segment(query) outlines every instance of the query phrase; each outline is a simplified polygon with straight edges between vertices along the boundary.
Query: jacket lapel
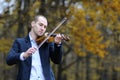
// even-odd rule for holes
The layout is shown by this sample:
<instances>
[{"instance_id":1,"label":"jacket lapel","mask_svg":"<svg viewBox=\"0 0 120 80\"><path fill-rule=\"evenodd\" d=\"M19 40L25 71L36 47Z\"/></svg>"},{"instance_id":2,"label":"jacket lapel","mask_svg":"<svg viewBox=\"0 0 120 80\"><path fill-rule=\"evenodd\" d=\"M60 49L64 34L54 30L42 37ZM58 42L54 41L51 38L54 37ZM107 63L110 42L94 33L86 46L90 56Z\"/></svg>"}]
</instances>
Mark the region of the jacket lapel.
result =
<instances>
[{"instance_id":1,"label":"jacket lapel","mask_svg":"<svg viewBox=\"0 0 120 80\"><path fill-rule=\"evenodd\" d=\"M31 46L31 44L30 39L28 34L25 38L25 42L28 50ZM27 62L28 66L31 66L32 58L31 56L26 59L26 64ZM32 67L30 67L30 68L31 68Z\"/></svg>"}]
</instances>

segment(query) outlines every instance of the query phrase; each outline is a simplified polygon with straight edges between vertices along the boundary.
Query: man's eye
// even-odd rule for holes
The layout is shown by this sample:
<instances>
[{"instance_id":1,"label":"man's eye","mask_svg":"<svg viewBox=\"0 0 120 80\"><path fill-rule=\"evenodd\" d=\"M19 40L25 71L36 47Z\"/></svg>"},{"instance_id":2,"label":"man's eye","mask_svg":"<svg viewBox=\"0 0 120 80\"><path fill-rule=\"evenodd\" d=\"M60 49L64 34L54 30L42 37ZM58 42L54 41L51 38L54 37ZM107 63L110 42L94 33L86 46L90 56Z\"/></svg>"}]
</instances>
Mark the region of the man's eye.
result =
<instances>
[{"instance_id":1,"label":"man's eye","mask_svg":"<svg viewBox=\"0 0 120 80\"><path fill-rule=\"evenodd\" d=\"M44 26L45 29L47 26L41 23L40 22L39 26Z\"/></svg>"},{"instance_id":2,"label":"man's eye","mask_svg":"<svg viewBox=\"0 0 120 80\"><path fill-rule=\"evenodd\" d=\"M47 26L44 26L44 28L47 28Z\"/></svg>"},{"instance_id":3,"label":"man's eye","mask_svg":"<svg viewBox=\"0 0 120 80\"><path fill-rule=\"evenodd\" d=\"M38 24L41 26L43 26L43 24Z\"/></svg>"}]
</instances>

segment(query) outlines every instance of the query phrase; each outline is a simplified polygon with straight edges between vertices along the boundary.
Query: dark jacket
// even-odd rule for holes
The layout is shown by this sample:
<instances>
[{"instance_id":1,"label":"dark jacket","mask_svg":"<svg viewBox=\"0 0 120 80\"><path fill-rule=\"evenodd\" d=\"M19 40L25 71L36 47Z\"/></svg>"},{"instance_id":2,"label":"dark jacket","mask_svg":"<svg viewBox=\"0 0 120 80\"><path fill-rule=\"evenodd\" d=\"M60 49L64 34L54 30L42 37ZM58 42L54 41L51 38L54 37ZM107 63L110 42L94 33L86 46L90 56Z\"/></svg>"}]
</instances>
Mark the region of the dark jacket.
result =
<instances>
[{"instance_id":1,"label":"dark jacket","mask_svg":"<svg viewBox=\"0 0 120 80\"><path fill-rule=\"evenodd\" d=\"M8 65L10 65L17 64L18 66L18 71L17 80L29 80L30 76L31 68L32 61L32 57L28 57L26 60L22 61L20 59L20 55L21 53L26 51L27 49L31 47L31 43L28 35L27 37L23 38L18 38L15 40L13 45L8 55L6 60ZM44 43L39 49L41 61L42 66L43 70L43 75L44 73L45 80L54 80L54 76L52 70L50 66L50 61L51 59L54 63L59 64L61 62L62 56L62 46L58 46L54 43L53 42L51 43Z\"/></svg>"}]
</instances>

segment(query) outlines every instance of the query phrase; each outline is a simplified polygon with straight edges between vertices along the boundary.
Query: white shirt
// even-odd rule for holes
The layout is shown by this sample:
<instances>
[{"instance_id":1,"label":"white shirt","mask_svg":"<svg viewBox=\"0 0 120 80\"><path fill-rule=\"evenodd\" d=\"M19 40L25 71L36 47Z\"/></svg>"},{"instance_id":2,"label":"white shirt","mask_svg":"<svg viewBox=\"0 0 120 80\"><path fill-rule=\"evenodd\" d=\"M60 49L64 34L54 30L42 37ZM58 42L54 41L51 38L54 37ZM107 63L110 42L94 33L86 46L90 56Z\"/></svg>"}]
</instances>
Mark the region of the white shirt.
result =
<instances>
[{"instance_id":1,"label":"white shirt","mask_svg":"<svg viewBox=\"0 0 120 80\"><path fill-rule=\"evenodd\" d=\"M36 43L32 38L30 35L29 35L32 46L33 47L37 48L36 52L32 55L32 64L30 76L30 80L45 80L44 77L42 68L41 61L39 53L38 45ZM20 57L21 60L25 60L23 58L23 54L25 53L22 53Z\"/></svg>"}]
</instances>

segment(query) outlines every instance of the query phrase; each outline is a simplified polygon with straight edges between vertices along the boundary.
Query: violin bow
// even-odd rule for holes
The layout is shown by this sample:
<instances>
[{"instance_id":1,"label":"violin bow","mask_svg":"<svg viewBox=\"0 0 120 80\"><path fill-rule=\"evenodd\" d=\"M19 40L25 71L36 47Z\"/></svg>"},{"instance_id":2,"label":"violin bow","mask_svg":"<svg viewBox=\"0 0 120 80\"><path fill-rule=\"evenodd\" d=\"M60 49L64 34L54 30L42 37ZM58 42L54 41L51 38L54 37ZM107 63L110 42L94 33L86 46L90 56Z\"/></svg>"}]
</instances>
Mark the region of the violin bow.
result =
<instances>
[{"instance_id":1,"label":"violin bow","mask_svg":"<svg viewBox=\"0 0 120 80\"><path fill-rule=\"evenodd\" d=\"M63 19L58 25L54 30L53 28L53 31L41 42L38 47L39 48L45 43L56 30L68 19L66 17L64 18Z\"/></svg>"}]
</instances>

